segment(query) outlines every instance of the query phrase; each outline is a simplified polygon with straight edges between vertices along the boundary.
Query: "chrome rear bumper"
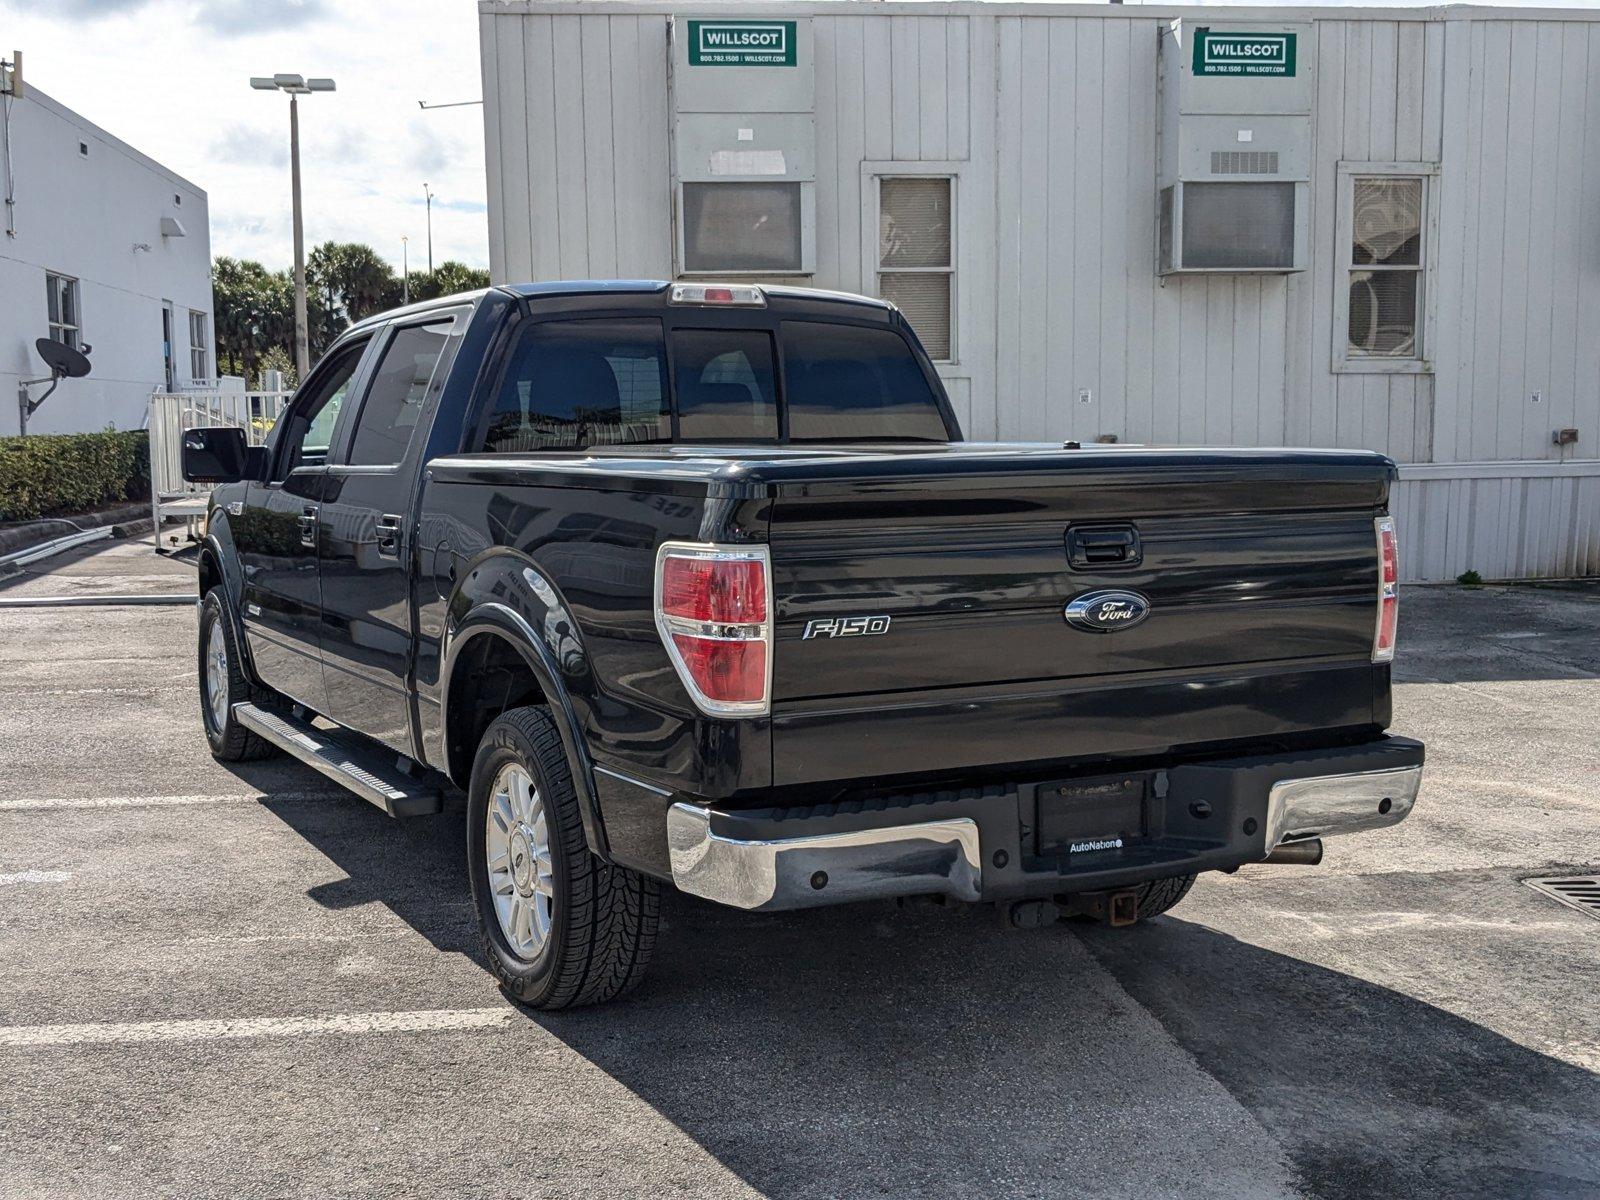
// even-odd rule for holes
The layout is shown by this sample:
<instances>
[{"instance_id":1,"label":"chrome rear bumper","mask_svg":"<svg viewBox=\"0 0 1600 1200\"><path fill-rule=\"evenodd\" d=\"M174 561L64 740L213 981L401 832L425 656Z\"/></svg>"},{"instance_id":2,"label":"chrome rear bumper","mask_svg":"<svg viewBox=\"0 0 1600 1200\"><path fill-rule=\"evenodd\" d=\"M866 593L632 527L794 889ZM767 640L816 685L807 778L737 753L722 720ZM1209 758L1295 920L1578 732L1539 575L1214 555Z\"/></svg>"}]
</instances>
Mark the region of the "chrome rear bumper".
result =
<instances>
[{"instance_id":1,"label":"chrome rear bumper","mask_svg":"<svg viewBox=\"0 0 1600 1200\"><path fill-rule=\"evenodd\" d=\"M1410 813L1420 788L1422 766L1287 779L1274 783L1269 791L1265 824L1265 849L1269 852L1283 842L1328 837L1385 827L1398 823Z\"/></svg>"},{"instance_id":2,"label":"chrome rear bumper","mask_svg":"<svg viewBox=\"0 0 1600 1200\"><path fill-rule=\"evenodd\" d=\"M967 901L995 901L1125 888L1149 880L1263 862L1278 846L1379 828L1404 820L1417 798L1424 756L1420 742L1387 735L1367 743L1302 752L1209 760L1149 771L1139 810L1111 803L1104 807L1106 836L1096 837L1093 794L1066 811L1083 829L1053 836L1042 818L1044 799L1058 790L1049 784L999 785L790 808L715 808L684 799L669 804L666 813L667 851L673 882L687 893L750 911L806 908L869 899L932 894Z\"/></svg>"},{"instance_id":3,"label":"chrome rear bumper","mask_svg":"<svg viewBox=\"0 0 1600 1200\"><path fill-rule=\"evenodd\" d=\"M672 805L667 814L668 847L674 882L681 891L747 910L788 909L836 904L859 900L918 894L945 894L957 899L975 901L981 896L981 864L978 826L972 819L958 818L866 830L770 840L735 840L712 832L710 809L680 802Z\"/></svg>"}]
</instances>

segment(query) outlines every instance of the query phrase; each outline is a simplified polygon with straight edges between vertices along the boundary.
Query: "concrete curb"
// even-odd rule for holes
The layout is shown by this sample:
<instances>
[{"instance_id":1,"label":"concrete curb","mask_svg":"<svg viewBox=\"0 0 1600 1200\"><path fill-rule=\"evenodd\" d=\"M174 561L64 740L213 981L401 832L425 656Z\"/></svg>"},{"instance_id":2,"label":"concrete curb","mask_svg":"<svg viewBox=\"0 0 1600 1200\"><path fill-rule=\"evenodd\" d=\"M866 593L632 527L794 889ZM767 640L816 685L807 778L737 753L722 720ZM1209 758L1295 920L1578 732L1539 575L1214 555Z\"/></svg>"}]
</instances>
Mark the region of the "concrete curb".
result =
<instances>
[{"instance_id":1,"label":"concrete curb","mask_svg":"<svg viewBox=\"0 0 1600 1200\"><path fill-rule=\"evenodd\" d=\"M14 573L31 564L54 556L65 551L110 538L112 534L112 527L101 526L94 528L70 533L0 557L0 571Z\"/></svg>"},{"instance_id":2,"label":"concrete curb","mask_svg":"<svg viewBox=\"0 0 1600 1200\"><path fill-rule=\"evenodd\" d=\"M44 518L0 528L0 555L31 548L63 537L75 532L98 528L109 525L130 525L141 520L150 521L150 506L148 501L139 501L113 507L94 513L58 518Z\"/></svg>"}]
</instances>

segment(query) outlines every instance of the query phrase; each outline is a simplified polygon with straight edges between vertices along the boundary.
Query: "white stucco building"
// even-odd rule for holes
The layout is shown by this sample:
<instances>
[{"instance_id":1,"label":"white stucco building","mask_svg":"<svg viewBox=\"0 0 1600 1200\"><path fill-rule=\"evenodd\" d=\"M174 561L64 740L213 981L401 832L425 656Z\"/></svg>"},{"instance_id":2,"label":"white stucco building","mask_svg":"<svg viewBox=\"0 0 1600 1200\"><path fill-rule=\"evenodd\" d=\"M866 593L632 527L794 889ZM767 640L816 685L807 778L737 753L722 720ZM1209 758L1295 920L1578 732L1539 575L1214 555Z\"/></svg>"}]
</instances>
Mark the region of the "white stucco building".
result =
<instances>
[{"instance_id":1,"label":"white stucco building","mask_svg":"<svg viewBox=\"0 0 1600 1200\"><path fill-rule=\"evenodd\" d=\"M29 421L29 434L141 427L151 391L184 388L215 376L207 193L69 110L25 81L21 97L5 97L0 129L0 178L5 194L4 231L0 233L0 436L18 433L17 381L48 374L34 348L35 339L46 335L92 350L90 376L66 380Z\"/></svg>"},{"instance_id":2,"label":"white stucco building","mask_svg":"<svg viewBox=\"0 0 1600 1200\"><path fill-rule=\"evenodd\" d=\"M1402 464L1395 500L1408 578L1576 576L1600 572L1600 10L1476 8L1320 8L777 0L487 0L479 4L493 279L747 277L882 295L897 302L922 334L971 439L1368 447Z\"/></svg>"}]
</instances>

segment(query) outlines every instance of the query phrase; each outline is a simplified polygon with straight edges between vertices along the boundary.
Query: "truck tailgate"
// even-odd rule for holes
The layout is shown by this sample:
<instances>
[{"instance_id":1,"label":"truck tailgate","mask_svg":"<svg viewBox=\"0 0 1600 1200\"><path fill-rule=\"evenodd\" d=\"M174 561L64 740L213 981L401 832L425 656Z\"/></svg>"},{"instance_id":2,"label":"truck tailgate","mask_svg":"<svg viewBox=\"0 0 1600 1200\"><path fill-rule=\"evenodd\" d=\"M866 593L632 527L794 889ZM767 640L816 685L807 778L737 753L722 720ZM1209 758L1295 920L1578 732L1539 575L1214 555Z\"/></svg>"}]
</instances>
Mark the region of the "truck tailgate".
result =
<instances>
[{"instance_id":1,"label":"truck tailgate","mask_svg":"<svg viewBox=\"0 0 1600 1200\"><path fill-rule=\"evenodd\" d=\"M770 529L778 619L773 682L775 783L849 777L868 761L876 772L917 773L1128 754L1164 754L1195 744L1267 740L1300 731L1372 726L1386 717L1373 711L1373 643L1377 566L1373 518L1385 510L1392 465L1378 455L1304 452L1153 451L1022 453L1007 462L1001 447L972 448L933 460L920 475L901 459L887 478L860 463L858 474L779 485ZM1075 628L1063 618L1069 600L1102 589L1131 590L1149 601L1148 618L1109 634ZM1099 543L1131 534L1137 561L1069 561L1068 532L1088 530ZM830 618L890 618L833 625Z\"/></svg>"}]
</instances>

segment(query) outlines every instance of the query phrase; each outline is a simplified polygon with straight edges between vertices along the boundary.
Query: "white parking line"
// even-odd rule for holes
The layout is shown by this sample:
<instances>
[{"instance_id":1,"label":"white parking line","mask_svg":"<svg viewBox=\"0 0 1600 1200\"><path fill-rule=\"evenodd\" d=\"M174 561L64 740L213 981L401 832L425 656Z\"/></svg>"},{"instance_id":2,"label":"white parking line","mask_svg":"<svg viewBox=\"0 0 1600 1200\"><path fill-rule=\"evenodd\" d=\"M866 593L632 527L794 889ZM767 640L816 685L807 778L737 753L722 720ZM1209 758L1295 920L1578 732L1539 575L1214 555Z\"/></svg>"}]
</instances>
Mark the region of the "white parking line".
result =
<instances>
[{"instance_id":1,"label":"white parking line","mask_svg":"<svg viewBox=\"0 0 1600 1200\"><path fill-rule=\"evenodd\" d=\"M67 882L73 877L69 872L57 870L29 870L15 873L0 873L0 886L23 884Z\"/></svg>"},{"instance_id":2,"label":"white parking line","mask_svg":"<svg viewBox=\"0 0 1600 1200\"><path fill-rule=\"evenodd\" d=\"M64 809L109 809L131 807L151 807L184 806L241 803L258 803L269 800L282 801L327 800L342 798L346 793L340 790L314 791L257 792L228 795L191 795L41 798L0 800L0 812Z\"/></svg>"},{"instance_id":3,"label":"white parking line","mask_svg":"<svg viewBox=\"0 0 1600 1200\"><path fill-rule=\"evenodd\" d=\"M13 688L0 688L0 691L10 691L25 692L29 698L50 697L106 695L131 696L147 695L159 692L187 692L195 688L195 681L165 684L155 683L133 684L123 687L41 688L29 686Z\"/></svg>"},{"instance_id":4,"label":"white parking line","mask_svg":"<svg viewBox=\"0 0 1600 1200\"><path fill-rule=\"evenodd\" d=\"M221 1020L202 1019L125 1023L44 1025L0 1027L0 1048L184 1041L218 1041L331 1034L357 1034L403 1032L448 1032L505 1027L517 1014L508 1005L491 1008L348 1013L298 1017Z\"/></svg>"}]
</instances>

